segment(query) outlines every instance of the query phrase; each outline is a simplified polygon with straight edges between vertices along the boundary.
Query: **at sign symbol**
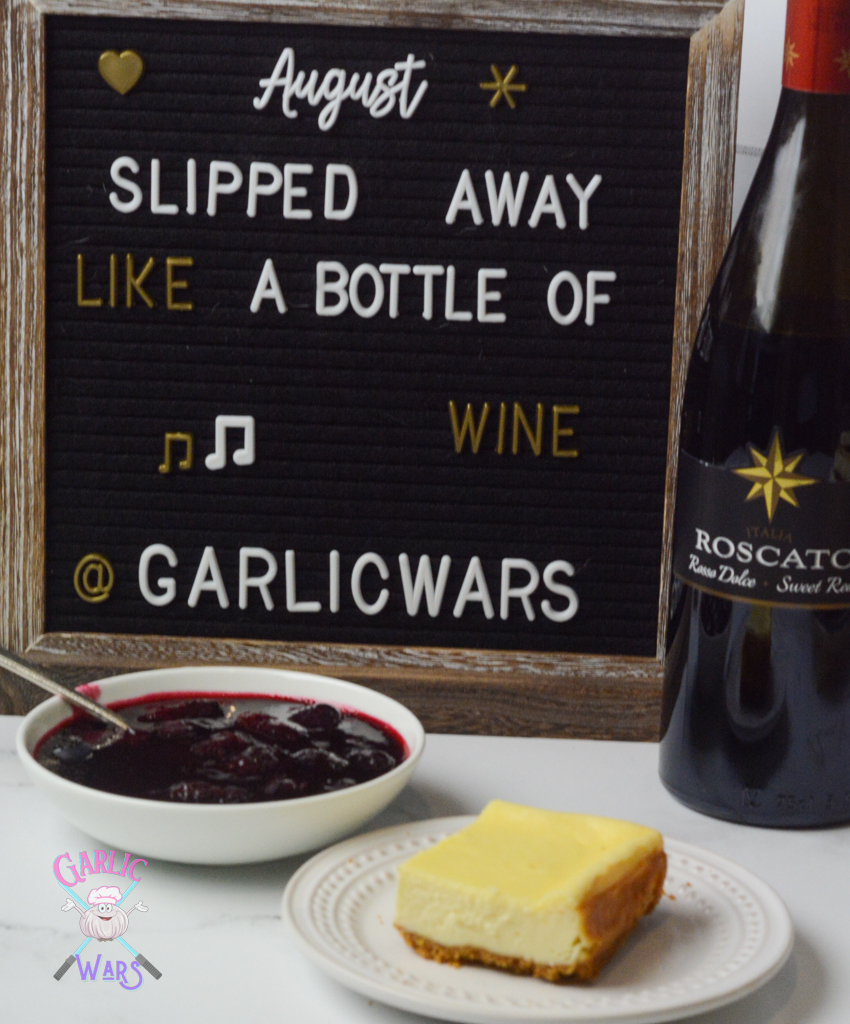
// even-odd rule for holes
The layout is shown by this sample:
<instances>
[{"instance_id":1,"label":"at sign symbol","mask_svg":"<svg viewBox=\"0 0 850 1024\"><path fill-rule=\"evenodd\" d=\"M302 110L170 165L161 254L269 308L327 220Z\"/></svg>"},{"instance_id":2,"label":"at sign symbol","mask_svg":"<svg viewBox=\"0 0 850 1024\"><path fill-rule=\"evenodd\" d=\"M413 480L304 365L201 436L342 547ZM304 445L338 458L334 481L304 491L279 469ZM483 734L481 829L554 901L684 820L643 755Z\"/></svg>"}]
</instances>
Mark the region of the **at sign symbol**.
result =
<instances>
[{"instance_id":1,"label":"at sign symbol","mask_svg":"<svg viewBox=\"0 0 850 1024\"><path fill-rule=\"evenodd\" d=\"M109 596L114 582L114 571L109 561L106 557L96 553L91 553L84 556L77 565L74 574L74 585L77 595L83 600L89 603L99 603L106 600Z\"/></svg>"}]
</instances>

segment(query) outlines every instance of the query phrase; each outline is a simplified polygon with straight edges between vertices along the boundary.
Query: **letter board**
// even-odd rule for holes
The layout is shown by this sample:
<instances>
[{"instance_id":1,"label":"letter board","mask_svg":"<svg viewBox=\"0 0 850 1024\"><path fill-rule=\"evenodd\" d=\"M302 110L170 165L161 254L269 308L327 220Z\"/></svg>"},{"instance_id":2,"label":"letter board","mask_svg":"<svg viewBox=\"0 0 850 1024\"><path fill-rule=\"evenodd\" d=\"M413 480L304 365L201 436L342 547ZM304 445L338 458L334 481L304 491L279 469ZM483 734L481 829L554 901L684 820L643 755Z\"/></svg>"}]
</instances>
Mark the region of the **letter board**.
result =
<instances>
[{"instance_id":1,"label":"letter board","mask_svg":"<svg viewBox=\"0 0 850 1024\"><path fill-rule=\"evenodd\" d=\"M125 7L85 16L49 13L40 20L44 58L43 306L44 584L35 647L61 663L85 649L92 665L117 643L130 663L174 657L182 641L217 658L262 649L268 658L357 676L422 687L429 673L494 672L488 656L553 681L568 666L658 665L672 374L679 369L684 319L677 308L698 285L698 272L683 263L683 184L696 180L686 144L697 136L687 89L694 79L694 30L606 32L603 26L449 27L433 24L333 24L305 13L295 21L219 19L209 3L202 19L116 17Z\"/></svg>"}]
</instances>

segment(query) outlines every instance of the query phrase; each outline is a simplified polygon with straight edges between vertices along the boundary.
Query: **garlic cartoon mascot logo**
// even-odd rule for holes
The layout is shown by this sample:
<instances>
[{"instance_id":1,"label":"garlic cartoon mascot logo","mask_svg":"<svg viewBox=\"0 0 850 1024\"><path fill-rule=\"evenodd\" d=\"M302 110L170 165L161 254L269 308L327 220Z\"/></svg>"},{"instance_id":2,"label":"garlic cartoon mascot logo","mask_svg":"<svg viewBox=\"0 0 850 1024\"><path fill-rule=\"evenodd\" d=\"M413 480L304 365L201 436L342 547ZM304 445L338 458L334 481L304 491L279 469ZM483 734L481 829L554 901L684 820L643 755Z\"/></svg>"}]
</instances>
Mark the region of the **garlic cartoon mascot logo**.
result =
<instances>
[{"instance_id":1,"label":"garlic cartoon mascot logo","mask_svg":"<svg viewBox=\"0 0 850 1024\"><path fill-rule=\"evenodd\" d=\"M129 926L129 913L137 909L145 913L148 909L140 900L126 912L117 905L122 896L119 886L104 885L91 890L88 896L89 909L84 911L69 897L61 908L64 912L75 908L80 915L80 929L84 935L102 941L112 940L124 934Z\"/></svg>"},{"instance_id":2,"label":"garlic cartoon mascot logo","mask_svg":"<svg viewBox=\"0 0 850 1024\"><path fill-rule=\"evenodd\" d=\"M134 873L135 865L148 863L127 853L120 871L115 863L116 851L96 850L92 859L85 850L79 854L79 869L72 863L61 865L63 860L72 861L68 853L61 854L53 861L54 876L68 897L60 909L64 912L75 910L79 916L79 928L85 938L75 952L69 956L54 976L59 981L75 963L78 967L81 981L117 981L122 988L131 990L141 987L143 977L140 968L144 968L157 980L163 975L123 937L128 930L130 914L137 910L145 914L149 908L139 899L131 907L126 899L141 881ZM99 883L90 889L85 899L74 890L77 885L94 882L93 874L100 875ZM121 954L120 945L134 958L128 963L123 959L105 959L113 955L107 943L119 944L111 947ZM95 960L83 961L82 953L94 940L100 948ZM104 875L130 881L123 892L119 885L101 881Z\"/></svg>"}]
</instances>

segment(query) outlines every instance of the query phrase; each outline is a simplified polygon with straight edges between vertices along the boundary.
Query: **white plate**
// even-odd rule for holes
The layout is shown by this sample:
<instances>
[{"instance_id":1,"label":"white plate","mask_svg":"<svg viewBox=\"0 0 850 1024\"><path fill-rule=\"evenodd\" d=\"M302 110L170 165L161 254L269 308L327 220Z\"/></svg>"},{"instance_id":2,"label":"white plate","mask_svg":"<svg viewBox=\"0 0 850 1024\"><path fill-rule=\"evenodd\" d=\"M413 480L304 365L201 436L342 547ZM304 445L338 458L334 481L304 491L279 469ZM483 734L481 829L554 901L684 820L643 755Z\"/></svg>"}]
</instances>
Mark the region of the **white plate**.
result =
<instances>
[{"instance_id":1,"label":"white plate","mask_svg":"<svg viewBox=\"0 0 850 1024\"><path fill-rule=\"evenodd\" d=\"M370 998L427 1016L472 1024L490 1024L495 1021L610 1021L646 1024L697 1014L729 1003L754 991L777 973L791 952L793 931L788 912L775 892L747 870L717 855L682 842L665 838L669 869L663 897L656 911L644 920L593 985L559 985L473 966L457 969L420 958L407 946L393 925L397 877L396 865L474 820L468 816L421 821L359 836L323 851L304 864L291 879L283 894L283 916L298 947L317 965L342 984Z\"/></svg>"}]
</instances>

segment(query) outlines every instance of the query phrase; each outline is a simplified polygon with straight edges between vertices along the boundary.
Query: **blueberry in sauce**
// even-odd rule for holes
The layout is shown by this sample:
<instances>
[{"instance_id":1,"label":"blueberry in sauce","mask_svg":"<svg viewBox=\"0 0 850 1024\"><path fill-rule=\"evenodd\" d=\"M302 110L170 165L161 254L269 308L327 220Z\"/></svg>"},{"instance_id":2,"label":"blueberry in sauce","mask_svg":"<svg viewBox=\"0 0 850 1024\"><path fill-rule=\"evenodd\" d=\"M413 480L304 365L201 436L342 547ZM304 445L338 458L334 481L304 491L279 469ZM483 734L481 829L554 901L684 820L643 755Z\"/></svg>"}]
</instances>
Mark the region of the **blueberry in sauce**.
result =
<instances>
[{"instance_id":1,"label":"blueberry in sauce","mask_svg":"<svg viewBox=\"0 0 850 1024\"><path fill-rule=\"evenodd\" d=\"M237 728L259 739L271 742L285 750L296 750L310 745L310 736L305 730L274 718L270 715L259 712L247 712L239 715L236 720Z\"/></svg>"},{"instance_id":2,"label":"blueberry in sauce","mask_svg":"<svg viewBox=\"0 0 850 1024\"><path fill-rule=\"evenodd\" d=\"M314 704L296 712L289 719L313 734L329 734L341 723L342 715L338 709L328 704Z\"/></svg>"},{"instance_id":3,"label":"blueberry in sauce","mask_svg":"<svg viewBox=\"0 0 850 1024\"><path fill-rule=\"evenodd\" d=\"M175 783L169 787L166 798L171 801L189 803L243 803L251 800L250 792L245 787L231 786L223 786L201 781Z\"/></svg>"},{"instance_id":4,"label":"blueberry in sauce","mask_svg":"<svg viewBox=\"0 0 850 1024\"><path fill-rule=\"evenodd\" d=\"M53 748L53 755L60 763L69 765L78 764L89 759L93 756L93 748L80 737L75 735L70 735L64 742Z\"/></svg>"},{"instance_id":5,"label":"blueberry in sauce","mask_svg":"<svg viewBox=\"0 0 850 1024\"><path fill-rule=\"evenodd\" d=\"M41 740L35 755L40 764L63 777L86 786L123 795L180 803L227 804L292 799L350 787L387 773L404 760L408 751L397 733L382 722L326 704L275 698L232 695L204 695L190 700L175 698L145 698L119 706L134 731L123 735L79 713Z\"/></svg>"},{"instance_id":6,"label":"blueberry in sauce","mask_svg":"<svg viewBox=\"0 0 850 1024\"><path fill-rule=\"evenodd\" d=\"M143 723L193 719L216 719L224 716L224 711L216 700L192 700L165 703L154 708L150 711L138 716L138 721Z\"/></svg>"}]
</instances>

